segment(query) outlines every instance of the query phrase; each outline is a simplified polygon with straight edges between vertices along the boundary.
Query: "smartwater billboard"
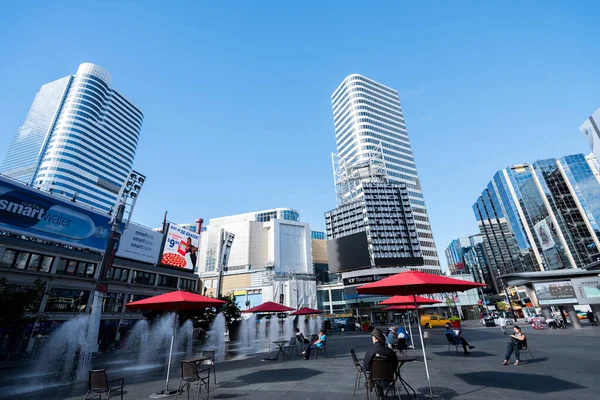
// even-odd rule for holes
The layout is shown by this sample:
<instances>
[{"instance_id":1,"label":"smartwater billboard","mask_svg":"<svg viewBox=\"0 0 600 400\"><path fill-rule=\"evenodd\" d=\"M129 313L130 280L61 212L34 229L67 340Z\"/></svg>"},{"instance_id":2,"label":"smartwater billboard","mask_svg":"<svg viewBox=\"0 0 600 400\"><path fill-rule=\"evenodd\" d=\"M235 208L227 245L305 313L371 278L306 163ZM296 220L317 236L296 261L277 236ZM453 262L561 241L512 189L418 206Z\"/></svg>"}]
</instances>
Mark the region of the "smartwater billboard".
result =
<instances>
[{"instance_id":1,"label":"smartwater billboard","mask_svg":"<svg viewBox=\"0 0 600 400\"><path fill-rule=\"evenodd\" d=\"M166 231L164 246L161 259L161 264L188 270L193 271L196 264L199 241L200 235L175 224L170 223Z\"/></svg>"},{"instance_id":2,"label":"smartwater billboard","mask_svg":"<svg viewBox=\"0 0 600 400\"><path fill-rule=\"evenodd\" d=\"M135 224L131 222L124 230L121 236L118 249L116 255L121 257L149 263L153 264L157 264L160 254L161 247L163 240L163 234Z\"/></svg>"},{"instance_id":3,"label":"smartwater billboard","mask_svg":"<svg viewBox=\"0 0 600 400\"><path fill-rule=\"evenodd\" d=\"M31 187L14 182L0 176L0 229L15 234L29 236L70 245L80 248L86 248L101 251L105 250L109 234L109 216L84 207Z\"/></svg>"}]
</instances>

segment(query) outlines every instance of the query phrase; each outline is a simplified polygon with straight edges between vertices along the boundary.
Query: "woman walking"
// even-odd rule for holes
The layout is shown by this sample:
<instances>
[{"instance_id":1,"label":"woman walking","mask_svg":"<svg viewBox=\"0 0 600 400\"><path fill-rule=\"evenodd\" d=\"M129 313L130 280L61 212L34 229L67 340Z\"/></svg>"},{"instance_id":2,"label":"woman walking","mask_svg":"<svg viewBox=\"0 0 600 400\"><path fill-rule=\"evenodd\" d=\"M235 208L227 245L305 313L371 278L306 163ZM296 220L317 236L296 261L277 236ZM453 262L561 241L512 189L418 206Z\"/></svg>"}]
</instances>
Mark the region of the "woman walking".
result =
<instances>
[{"instance_id":1,"label":"woman walking","mask_svg":"<svg viewBox=\"0 0 600 400\"><path fill-rule=\"evenodd\" d=\"M520 351L523 345L526 341L526 338L524 334L522 334L520 327L515 325L513 328L514 334L510 335L511 341L507 345L506 353L503 365L507 365L514 350L516 359L514 365L519 365L520 359Z\"/></svg>"}]
</instances>

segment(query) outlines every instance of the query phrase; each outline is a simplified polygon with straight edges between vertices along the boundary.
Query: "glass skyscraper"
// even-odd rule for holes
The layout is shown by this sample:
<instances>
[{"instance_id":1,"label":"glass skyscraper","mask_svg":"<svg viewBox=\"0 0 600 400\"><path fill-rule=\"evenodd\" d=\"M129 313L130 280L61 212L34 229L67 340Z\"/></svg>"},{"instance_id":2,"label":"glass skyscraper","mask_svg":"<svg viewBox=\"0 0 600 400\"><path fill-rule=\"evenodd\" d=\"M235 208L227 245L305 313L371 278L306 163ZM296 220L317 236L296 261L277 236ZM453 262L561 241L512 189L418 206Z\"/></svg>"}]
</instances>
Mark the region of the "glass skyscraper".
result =
<instances>
[{"instance_id":1,"label":"glass skyscraper","mask_svg":"<svg viewBox=\"0 0 600 400\"><path fill-rule=\"evenodd\" d=\"M337 148L337 156L334 156L334 172L339 206L362 197L361 179L354 180L355 184L343 185L339 182L350 182L343 176L355 166L367 163L369 169L377 169L374 174L381 174L388 183L405 184L414 216L420 245L425 265L439 269L439 260L415 163L397 91L358 74L352 74L345 78L331 96Z\"/></svg>"},{"instance_id":2,"label":"glass skyscraper","mask_svg":"<svg viewBox=\"0 0 600 400\"><path fill-rule=\"evenodd\" d=\"M532 164L521 164L508 167L498 172L476 202L473 207L492 269L500 275L515 272L577 268L592 262L600 247L598 219L600 212L600 185L592 159L581 154L577 154L557 159L538 160Z\"/></svg>"},{"instance_id":3,"label":"glass skyscraper","mask_svg":"<svg viewBox=\"0 0 600 400\"><path fill-rule=\"evenodd\" d=\"M445 251L449 270L452 275L469 274L473 275L476 282L485 283L489 286L482 290L489 292L498 292L496 281L486 254L483 235L479 234L466 237L462 237L452 241Z\"/></svg>"},{"instance_id":4,"label":"glass skyscraper","mask_svg":"<svg viewBox=\"0 0 600 400\"><path fill-rule=\"evenodd\" d=\"M118 193L131 171L143 121L143 114L139 109L111 86L111 78L108 72L97 65L86 63L80 65L76 74L43 85L37 94L23 124L14 136L0 170L3 175L57 194L62 194L94 208L107 211L116 203Z\"/></svg>"}]
</instances>

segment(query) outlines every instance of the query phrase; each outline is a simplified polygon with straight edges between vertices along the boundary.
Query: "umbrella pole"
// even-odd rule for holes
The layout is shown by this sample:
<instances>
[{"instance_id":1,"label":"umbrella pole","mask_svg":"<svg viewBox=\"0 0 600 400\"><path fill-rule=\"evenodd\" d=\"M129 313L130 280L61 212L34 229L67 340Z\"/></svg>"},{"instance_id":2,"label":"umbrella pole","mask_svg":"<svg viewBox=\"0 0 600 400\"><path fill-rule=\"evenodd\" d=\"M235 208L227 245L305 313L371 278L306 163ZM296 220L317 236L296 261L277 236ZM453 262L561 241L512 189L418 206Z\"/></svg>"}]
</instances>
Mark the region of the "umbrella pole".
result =
<instances>
[{"instance_id":1,"label":"umbrella pole","mask_svg":"<svg viewBox=\"0 0 600 400\"><path fill-rule=\"evenodd\" d=\"M409 318L408 323L410 336L412 351L414 357L415 350L415 347L414 338L412 330L412 325L410 320L412 316L412 311L408 311Z\"/></svg>"},{"instance_id":2,"label":"umbrella pole","mask_svg":"<svg viewBox=\"0 0 600 400\"><path fill-rule=\"evenodd\" d=\"M429 391L430 399L433 399L433 396L430 376L428 366L426 355L426 351L425 349L423 337L422 330L419 318L419 314L417 306L416 296L417 295L413 294L416 316L419 333L422 349L427 378L429 387Z\"/></svg>"},{"instance_id":3,"label":"umbrella pole","mask_svg":"<svg viewBox=\"0 0 600 400\"><path fill-rule=\"evenodd\" d=\"M173 327L172 335L171 339L169 356L168 361L168 366L166 379L165 390L164 392L167 393L169 392L169 387L168 389L171 365L172 355L173 351L174 341L176 333L176 329L178 314L178 307L176 307L175 311Z\"/></svg>"}]
</instances>

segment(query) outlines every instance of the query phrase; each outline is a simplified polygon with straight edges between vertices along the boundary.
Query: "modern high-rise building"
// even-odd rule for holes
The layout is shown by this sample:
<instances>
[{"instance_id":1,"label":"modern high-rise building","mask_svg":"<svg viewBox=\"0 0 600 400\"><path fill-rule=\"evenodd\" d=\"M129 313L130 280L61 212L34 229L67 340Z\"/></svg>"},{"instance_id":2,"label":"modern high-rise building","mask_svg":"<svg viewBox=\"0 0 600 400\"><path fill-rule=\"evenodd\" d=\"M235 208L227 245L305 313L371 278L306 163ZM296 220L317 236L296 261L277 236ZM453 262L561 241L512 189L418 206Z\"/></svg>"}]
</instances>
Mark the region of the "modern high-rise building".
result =
<instances>
[{"instance_id":1,"label":"modern high-rise building","mask_svg":"<svg viewBox=\"0 0 600 400\"><path fill-rule=\"evenodd\" d=\"M416 228L425 266L434 267L441 271L438 256L416 167L397 91L358 74L352 74L345 78L331 96L337 148L337 155L334 155L334 171L338 206L360 199L363 195L362 186L364 179L350 180L344 175L354 166L366 163L375 164L382 171L388 183L405 185L416 222Z\"/></svg>"},{"instance_id":2,"label":"modern high-rise building","mask_svg":"<svg viewBox=\"0 0 600 400\"><path fill-rule=\"evenodd\" d=\"M473 207L475 215L484 239L484 245L492 270L501 275L517 272L579 268L589 264L597 257L600 246L600 183L591 157L577 154L555 159L539 160L532 164L522 164L514 165L497 172Z\"/></svg>"},{"instance_id":3,"label":"modern high-rise building","mask_svg":"<svg viewBox=\"0 0 600 400\"><path fill-rule=\"evenodd\" d=\"M477 282L484 283L488 285L484 290L490 292L498 292L495 277L491 270L485 248L483 235L479 234L467 237L463 237L453 240L447 248L445 252L449 271L451 275L472 275Z\"/></svg>"},{"instance_id":4,"label":"modern high-rise building","mask_svg":"<svg viewBox=\"0 0 600 400\"><path fill-rule=\"evenodd\" d=\"M120 190L132 170L135 155L142 126L143 116L142 111L112 87L111 78L108 72L97 65L85 63L80 65L76 74L59 79L42 86L36 96L22 126L17 131L0 168L0 172L6 176L51 192L65 195L94 208L107 211L115 205Z\"/></svg>"},{"instance_id":5,"label":"modern high-rise building","mask_svg":"<svg viewBox=\"0 0 600 400\"><path fill-rule=\"evenodd\" d=\"M586 120L580 127L580 131L582 132L586 139L591 149L593 154L596 158L600 158L600 107L590 116Z\"/></svg>"}]
</instances>

